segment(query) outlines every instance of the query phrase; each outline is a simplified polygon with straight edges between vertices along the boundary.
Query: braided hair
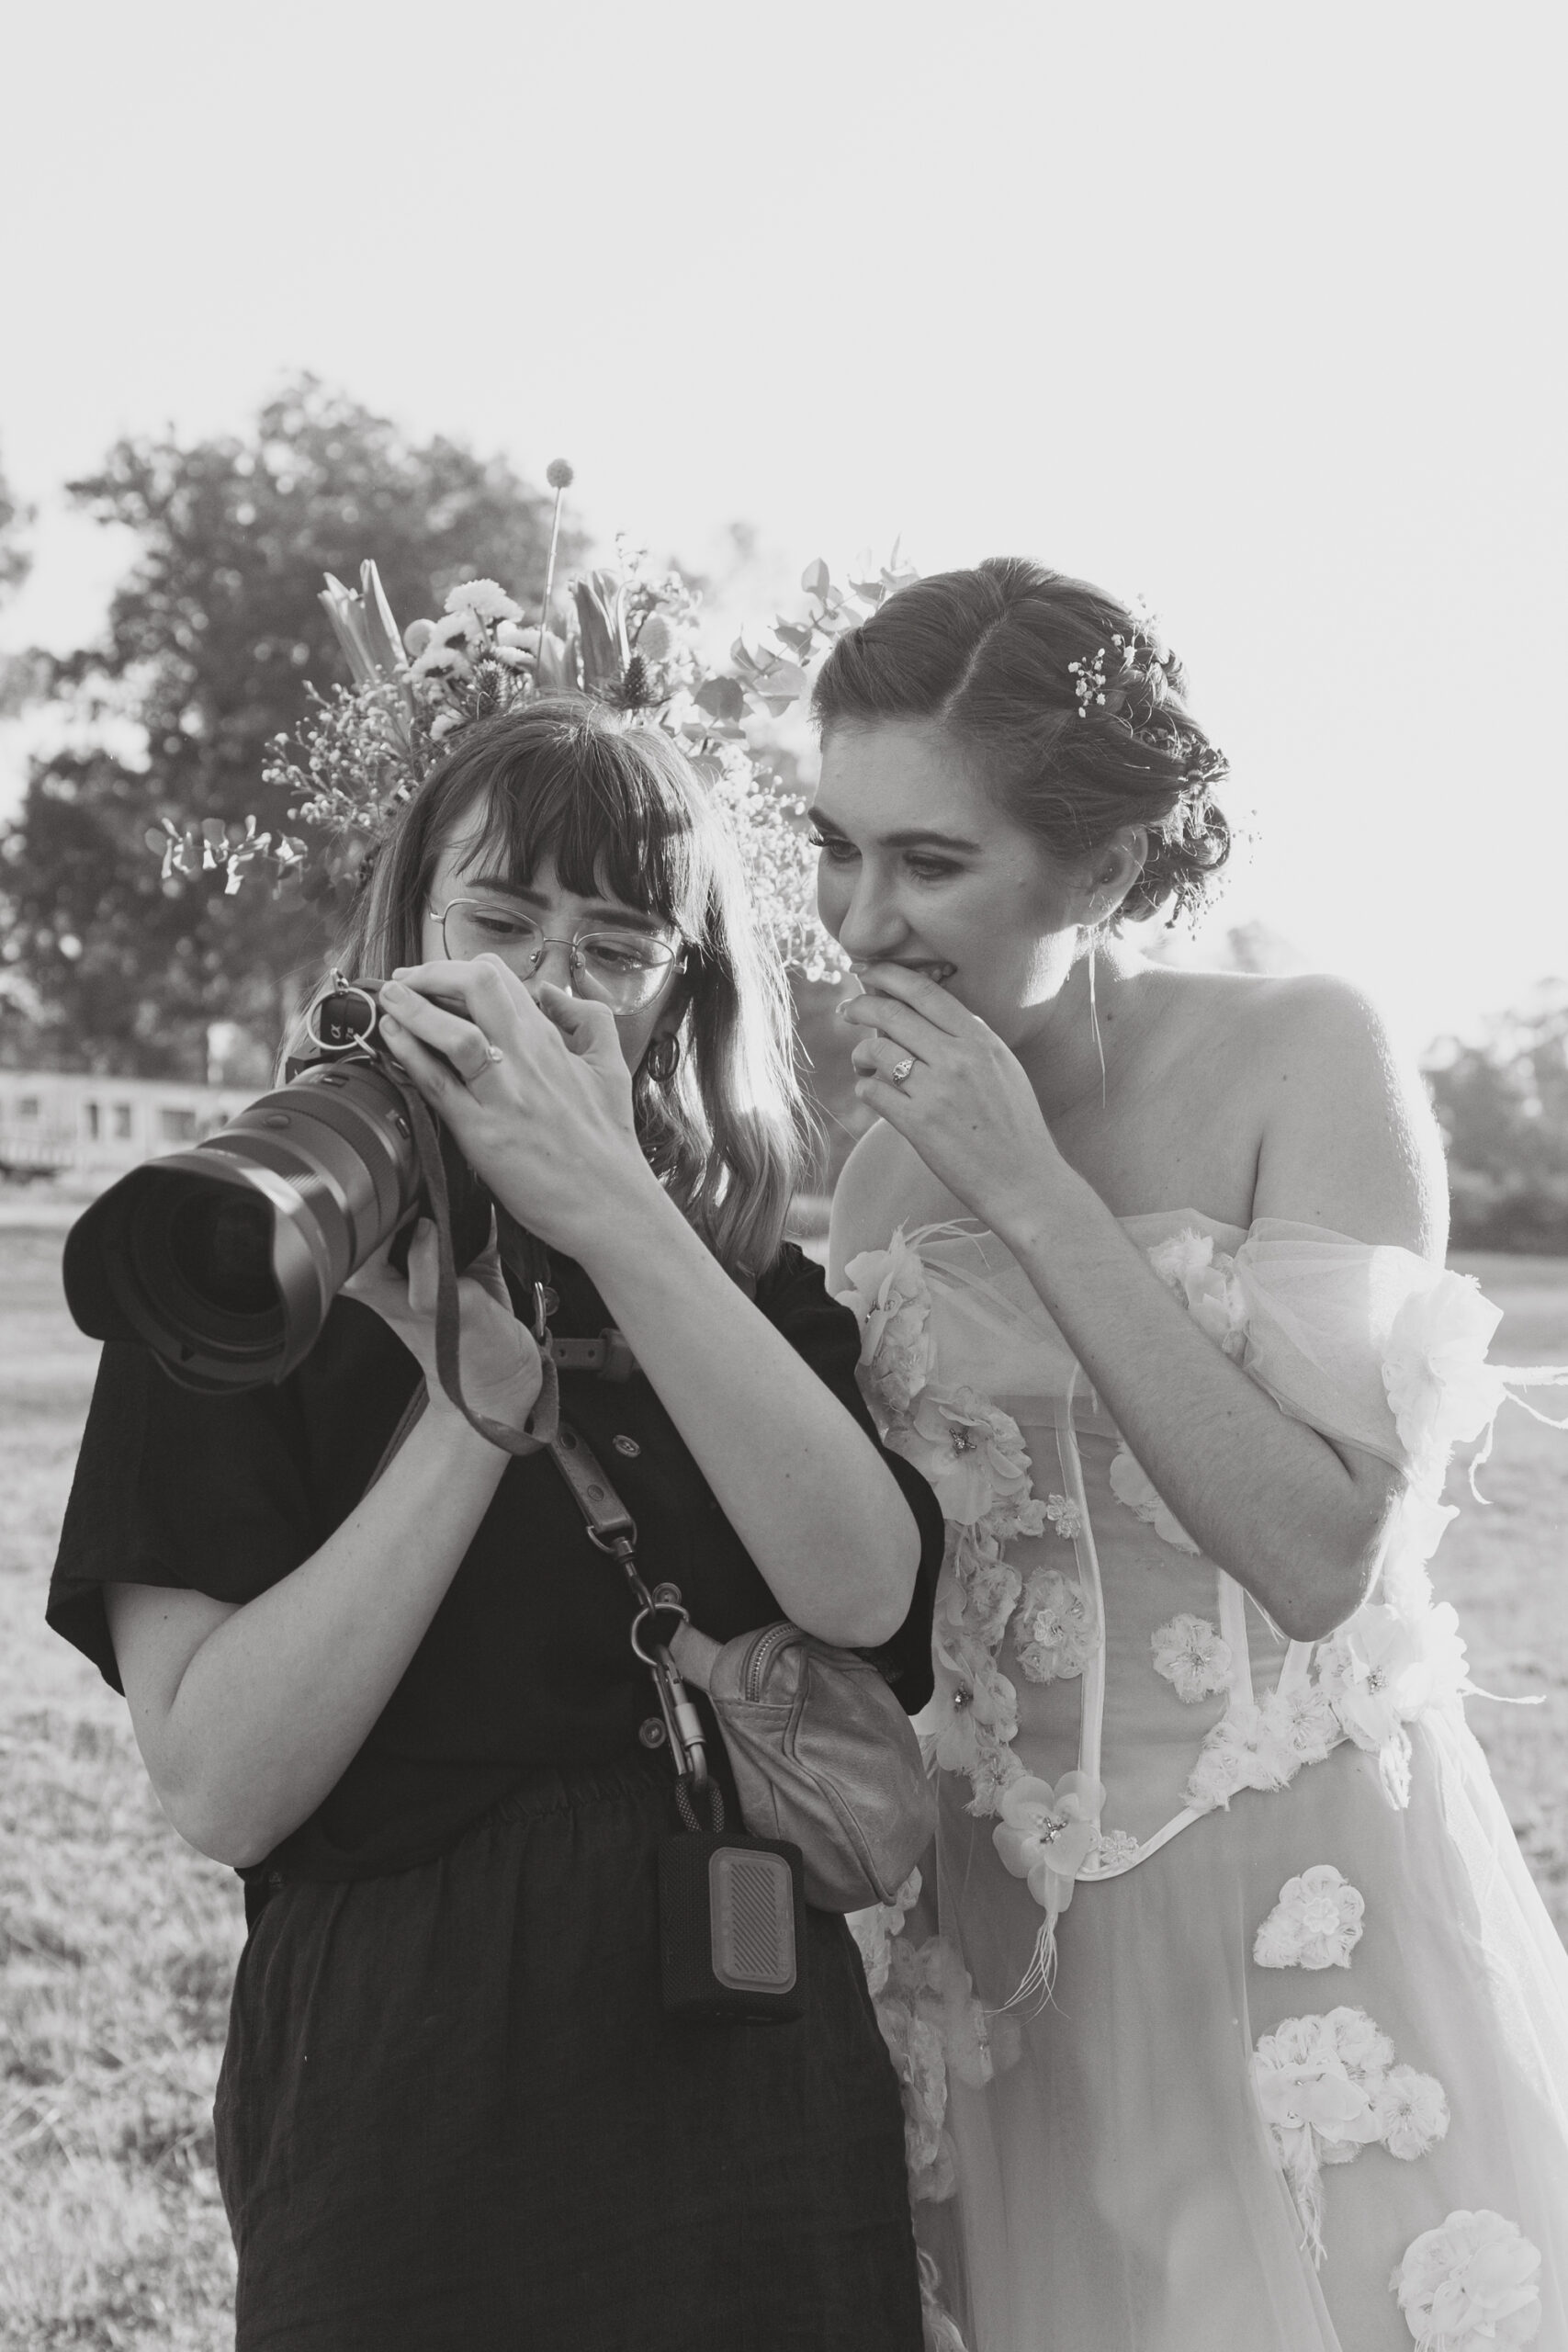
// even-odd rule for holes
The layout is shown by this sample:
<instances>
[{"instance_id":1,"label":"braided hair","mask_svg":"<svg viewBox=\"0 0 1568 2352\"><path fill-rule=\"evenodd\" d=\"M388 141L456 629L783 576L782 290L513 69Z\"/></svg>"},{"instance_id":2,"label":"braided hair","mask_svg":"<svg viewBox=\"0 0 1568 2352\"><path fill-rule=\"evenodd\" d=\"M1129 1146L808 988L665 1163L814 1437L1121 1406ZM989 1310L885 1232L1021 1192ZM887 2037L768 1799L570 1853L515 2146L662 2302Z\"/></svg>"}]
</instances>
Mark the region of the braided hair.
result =
<instances>
[{"instance_id":1,"label":"braided hair","mask_svg":"<svg viewBox=\"0 0 1568 2352\"><path fill-rule=\"evenodd\" d=\"M1146 828L1150 854L1117 915L1136 920L1168 906L1171 919L1200 908L1230 853L1231 829L1213 796L1228 763L1186 709L1184 670L1154 628L1102 591L1020 558L992 558L972 569L931 575L904 588L836 643L815 684L813 712L825 741L839 728L924 718L940 727L980 774L1008 814L1064 862L1089 860L1128 823Z\"/></svg>"}]
</instances>

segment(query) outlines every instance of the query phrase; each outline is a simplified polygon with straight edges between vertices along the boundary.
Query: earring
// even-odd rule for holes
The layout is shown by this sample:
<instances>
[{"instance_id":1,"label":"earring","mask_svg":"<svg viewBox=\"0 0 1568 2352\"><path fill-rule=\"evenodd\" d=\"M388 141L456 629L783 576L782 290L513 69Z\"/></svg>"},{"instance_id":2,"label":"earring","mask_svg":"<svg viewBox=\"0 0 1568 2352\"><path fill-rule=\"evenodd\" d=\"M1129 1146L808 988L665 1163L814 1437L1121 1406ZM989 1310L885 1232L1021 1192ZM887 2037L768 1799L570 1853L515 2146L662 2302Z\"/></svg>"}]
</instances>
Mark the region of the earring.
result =
<instances>
[{"instance_id":1,"label":"earring","mask_svg":"<svg viewBox=\"0 0 1568 2352\"><path fill-rule=\"evenodd\" d=\"M1102 1109L1106 1107L1107 1089L1107 1068L1100 1028L1098 1018L1096 982L1096 938L1091 934L1089 954L1089 999L1092 1034L1101 1075L1101 1091Z\"/></svg>"},{"instance_id":2,"label":"earring","mask_svg":"<svg viewBox=\"0 0 1568 2352\"><path fill-rule=\"evenodd\" d=\"M644 1065L653 1081L665 1085L673 1076L678 1066L681 1053L681 1042L677 1035L668 1034L657 1037L651 1042L644 1057Z\"/></svg>"}]
</instances>

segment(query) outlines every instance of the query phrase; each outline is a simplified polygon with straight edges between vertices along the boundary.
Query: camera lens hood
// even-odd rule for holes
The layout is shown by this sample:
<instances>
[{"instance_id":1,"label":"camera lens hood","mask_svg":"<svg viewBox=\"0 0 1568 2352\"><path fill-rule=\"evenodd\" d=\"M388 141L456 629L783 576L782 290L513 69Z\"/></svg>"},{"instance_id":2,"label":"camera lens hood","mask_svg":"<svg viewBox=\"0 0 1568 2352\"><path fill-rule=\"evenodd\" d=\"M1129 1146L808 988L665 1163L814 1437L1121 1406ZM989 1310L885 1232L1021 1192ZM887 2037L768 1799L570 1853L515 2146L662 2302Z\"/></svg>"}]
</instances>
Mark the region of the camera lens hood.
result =
<instances>
[{"instance_id":1,"label":"camera lens hood","mask_svg":"<svg viewBox=\"0 0 1568 2352\"><path fill-rule=\"evenodd\" d=\"M68 1306L79 1327L93 1338L141 1341L177 1383L220 1394L282 1380L309 1351L343 1283L415 1211L421 1194L417 1159L401 1097L394 1082L368 1057L312 1065L197 1146L131 1170L88 1209L67 1236L62 1269Z\"/></svg>"}]
</instances>

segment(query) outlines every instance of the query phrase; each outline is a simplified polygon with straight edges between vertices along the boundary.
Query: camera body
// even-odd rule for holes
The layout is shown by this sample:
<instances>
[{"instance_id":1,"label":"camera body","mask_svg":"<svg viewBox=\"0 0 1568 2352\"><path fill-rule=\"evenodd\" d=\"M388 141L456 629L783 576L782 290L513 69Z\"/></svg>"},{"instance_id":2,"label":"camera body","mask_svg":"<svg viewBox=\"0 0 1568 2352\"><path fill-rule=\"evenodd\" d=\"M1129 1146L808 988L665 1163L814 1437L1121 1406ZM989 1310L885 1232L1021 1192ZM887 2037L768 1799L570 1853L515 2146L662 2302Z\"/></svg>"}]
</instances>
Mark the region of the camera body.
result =
<instances>
[{"instance_id":1,"label":"camera body","mask_svg":"<svg viewBox=\"0 0 1568 2352\"><path fill-rule=\"evenodd\" d=\"M177 1383L215 1394L282 1381L313 1347L337 1291L391 1235L407 1236L428 1209L404 1080L379 1043L378 983L335 978L307 1017L310 1051L288 1061L285 1081L192 1148L154 1160L123 1177L79 1218L67 1238L62 1268L67 1301L77 1325L93 1338L136 1340L149 1347ZM487 1245L492 1203L444 1128L438 1132L457 1267L464 1267Z\"/></svg>"}]
</instances>

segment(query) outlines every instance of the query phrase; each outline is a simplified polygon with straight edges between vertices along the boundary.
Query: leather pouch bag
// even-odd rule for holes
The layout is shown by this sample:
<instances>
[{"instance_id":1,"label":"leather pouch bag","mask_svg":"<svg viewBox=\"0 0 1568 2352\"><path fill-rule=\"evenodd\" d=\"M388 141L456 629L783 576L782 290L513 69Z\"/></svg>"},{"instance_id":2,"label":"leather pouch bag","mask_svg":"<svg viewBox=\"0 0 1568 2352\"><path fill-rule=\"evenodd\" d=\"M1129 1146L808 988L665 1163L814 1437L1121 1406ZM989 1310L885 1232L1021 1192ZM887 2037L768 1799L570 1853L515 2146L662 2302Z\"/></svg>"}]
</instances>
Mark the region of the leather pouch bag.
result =
<instances>
[{"instance_id":1,"label":"leather pouch bag","mask_svg":"<svg viewBox=\"0 0 1568 2352\"><path fill-rule=\"evenodd\" d=\"M754 1836L791 1842L801 1850L807 1903L840 1914L892 1900L936 1832L935 1798L910 1722L875 1666L855 1653L824 1644L783 1620L718 1646L682 1626L670 1645L683 1675L705 1690L725 1742L747 1827Z\"/></svg>"}]
</instances>

